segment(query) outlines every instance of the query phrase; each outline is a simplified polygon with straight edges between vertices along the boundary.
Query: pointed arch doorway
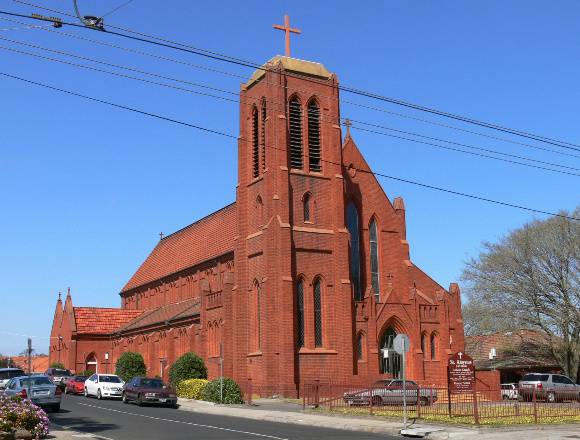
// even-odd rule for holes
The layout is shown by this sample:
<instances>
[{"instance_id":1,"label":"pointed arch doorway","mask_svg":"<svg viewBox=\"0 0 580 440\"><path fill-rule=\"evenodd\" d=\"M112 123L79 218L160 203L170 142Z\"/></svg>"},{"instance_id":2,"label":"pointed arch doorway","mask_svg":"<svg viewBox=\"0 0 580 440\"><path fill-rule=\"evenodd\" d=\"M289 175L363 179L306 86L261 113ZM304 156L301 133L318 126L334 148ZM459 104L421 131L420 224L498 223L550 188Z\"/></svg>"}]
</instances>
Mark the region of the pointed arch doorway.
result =
<instances>
[{"instance_id":1,"label":"pointed arch doorway","mask_svg":"<svg viewBox=\"0 0 580 440\"><path fill-rule=\"evenodd\" d=\"M98 362L95 353L93 352L87 356L85 363L85 371L90 371L94 373L98 373Z\"/></svg>"},{"instance_id":2,"label":"pointed arch doorway","mask_svg":"<svg viewBox=\"0 0 580 440\"><path fill-rule=\"evenodd\" d=\"M395 378L402 378L402 361L401 357L393 348L393 342L397 334L396 330L390 325L383 333L380 342L379 358L380 366L379 370L381 374L388 374ZM384 357L385 349L388 353L388 357Z\"/></svg>"}]
</instances>

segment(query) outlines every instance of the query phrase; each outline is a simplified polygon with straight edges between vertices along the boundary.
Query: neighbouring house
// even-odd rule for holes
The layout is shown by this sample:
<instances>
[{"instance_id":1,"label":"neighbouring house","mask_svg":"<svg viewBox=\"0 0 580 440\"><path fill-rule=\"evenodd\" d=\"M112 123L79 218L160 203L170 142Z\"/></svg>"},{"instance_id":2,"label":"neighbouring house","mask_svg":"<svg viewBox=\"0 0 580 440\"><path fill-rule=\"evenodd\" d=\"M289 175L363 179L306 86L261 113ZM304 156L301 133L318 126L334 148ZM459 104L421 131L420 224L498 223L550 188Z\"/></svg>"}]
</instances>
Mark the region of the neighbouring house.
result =
<instances>
[{"instance_id":1,"label":"neighbouring house","mask_svg":"<svg viewBox=\"0 0 580 440\"><path fill-rule=\"evenodd\" d=\"M465 336L465 349L474 359L477 374L484 376L484 372L498 371L500 383L509 383L518 382L524 374L531 372L547 372L558 373L562 372L557 361L551 353L548 340L542 332L523 329L518 331L500 332L485 335Z\"/></svg>"},{"instance_id":2,"label":"neighbouring house","mask_svg":"<svg viewBox=\"0 0 580 440\"><path fill-rule=\"evenodd\" d=\"M31 367L31 372L43 373L48 369L49 365L49 355L38 355L36 356L32 356L31 361L32 369ZM28 356L17 356L11 358L14 365L21 368L26 372L28 371Z\"/></svg>"},{"instance_id":3,"label":"neighbouring house","mask_svg":"<svg viewBox=\"0 0 580 440\"><path fill-rule=\"evenodd\" d=\"M255 391L262 394L297 395L303 384L316 380L348 383L402 375L401 358L393 350L393 338L401 332L410 336L411 349L405 361L408 378L445 385L448 356L465 348L459 285L453 283L446 290L412 261L406 230L406 208L402 197L390 198L371 170L348 129L342 136L338 77L321 64L277 55L253 74L240 90L240 132L238 140L238 182L235 202L163 238L120 291L120 309L74 306L70 293L56 304L51 335L50 360L60 359L71 370L111 371L121 352L134 351L143 354L149 374L167 378L167 369L183 352L194 351L205 359L210 377L217 377L222 353L224 374L243 384L251 378ZM163 207L170 216L171 206Z\"/></svg>"}]
</instances>

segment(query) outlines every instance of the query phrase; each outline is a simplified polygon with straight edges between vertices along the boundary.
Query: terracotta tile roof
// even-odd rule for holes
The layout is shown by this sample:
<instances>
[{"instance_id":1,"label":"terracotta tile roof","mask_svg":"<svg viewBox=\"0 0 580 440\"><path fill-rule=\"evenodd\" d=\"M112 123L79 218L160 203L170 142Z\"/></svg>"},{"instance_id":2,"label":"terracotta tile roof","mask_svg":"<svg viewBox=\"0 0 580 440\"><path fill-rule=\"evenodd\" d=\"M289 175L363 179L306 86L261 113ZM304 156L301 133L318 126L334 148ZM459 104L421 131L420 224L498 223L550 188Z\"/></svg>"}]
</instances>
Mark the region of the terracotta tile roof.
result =
<instances>
[{"instance_id":1,"label":"terracotta tile roof","mask_svg":"<svg viewBox=\"0 0 580 440\"><path fill-rule=\"evenodd\" d=\"M125 292L147 283L196 265L202 262L233 250L233 244L236 233L236 205L233 203L162 239L123 288L121 292Z\"/></svg>"},{"instance_id":2,"label":"terracotta tile roof","mask_svg":"<svg viewBox=\"0 0 580 440\"><path fill-rule=\"evenodd\" d=\"M74 307L73 310L78 334L110 334L115 332L127 323L143 313L143 310L133 310L114 308L78 307Z\"/></svg>"},{"instance_id":3,"label":"terracotta tile roof","mask_svg":"<svg viewBox=\"0 0 580 440\"><path fill-rule=\"evenodd\" d=\"M477 369L496 369L546 367L556 367L558 363L555 358L551 355L547 338L540 332L532 330L521 330L510 332L499 332L486 335L466 336L465 341L465 350L473 358ZM496 357L492 360L488 359L491 348L496 349Z\"/></svg>"},{"instance_id":4,"label":"terracotta tile roof","mask_svg":"<svg viewBox=\"0 0 580 440\"><path fill-rule=\"evenodd\" d=\"M40 355L38 356L33 356L31 360L32 360L32 366L31 371L43 373L48 369L49 363L49 359L47 355ZM27 356L18 356L16 357L12 357L11 359L15 365L21 368L25 371L28 371L28 360Z\"/></svg>"},{"instance_id":5,"label":"terracotta tile roof","mask_svg":"<svg viewBox=\"0 0 580 440\"><path fill-rule=\"evenodd\" d=\"M144 311L142 315L129 322L118 331L124 332L138 329L161 323L169 322L194 316L199 315L200 306L200 302L199 298L195 298L159 307L155 309Z\"/></svg>"}]
</instances>

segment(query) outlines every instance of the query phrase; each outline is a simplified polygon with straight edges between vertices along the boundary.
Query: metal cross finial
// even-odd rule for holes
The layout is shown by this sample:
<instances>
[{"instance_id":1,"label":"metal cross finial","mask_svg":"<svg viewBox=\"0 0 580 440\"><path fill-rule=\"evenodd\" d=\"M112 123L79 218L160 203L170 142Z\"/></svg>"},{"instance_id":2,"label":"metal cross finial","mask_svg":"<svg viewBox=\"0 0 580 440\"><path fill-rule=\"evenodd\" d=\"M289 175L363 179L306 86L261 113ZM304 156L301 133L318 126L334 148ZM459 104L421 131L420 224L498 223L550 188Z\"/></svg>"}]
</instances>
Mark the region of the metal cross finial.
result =
<instances>
[{"instance_id":1,"label":"metal cross finial","mask_svg":"<svg viewBox=\"0 0 580 440\"><path fill-rule=\"evenodd\" d=\"M349 136L350 136L350 128L352 125L352 123L350 119L346 118L344 121L343 125L346 127L346 135Z\"/></svg>"},{"instance_id":2,"label":"metal cross finial","mask_svg":"<svg viewBox=\"0 0 580 440\"><path fill-rule=\"evenodd\" d=\"M301 34L301 29L290 28L290 20L288 15L284 15L284 25L273 25L273 29L282 30L285 32L285 57L291 57L290 46L290 33Z\"/></svg>"},{"instance_id":3,"label":"metal cross finial","mask_svg":"<svg viewBox=\"0 0 580 440\"><path fill-rule=\"evenodd\" d=\"M160 239L161 240L162 240L164 236L163 232L161 232L159 233Z\"/></svg>"}]
</instances>

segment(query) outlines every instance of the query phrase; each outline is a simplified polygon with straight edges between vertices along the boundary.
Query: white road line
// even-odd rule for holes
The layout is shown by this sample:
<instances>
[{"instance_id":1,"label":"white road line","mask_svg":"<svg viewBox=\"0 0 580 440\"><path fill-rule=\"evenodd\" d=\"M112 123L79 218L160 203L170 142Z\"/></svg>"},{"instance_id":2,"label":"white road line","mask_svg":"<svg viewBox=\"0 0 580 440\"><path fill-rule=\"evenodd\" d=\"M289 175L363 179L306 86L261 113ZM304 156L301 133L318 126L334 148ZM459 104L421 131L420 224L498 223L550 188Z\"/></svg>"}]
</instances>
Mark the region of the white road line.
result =
<instances>
[{"instance_id":1,"label":"white road line","mask_svg":"<svg viewBox=\"0 0 580 440\"><path fill-rule=\"evenodd\" d=\"M155 420L176 423L188 425L198 427L218 430L232 432L242 434L250 435L258 437L267 438L275 440L288 440L290 439L275 436L239 430L234 429L196 423L155 417L108 408L84 403L77 403L80 405L117 413L141 417Z\"/></svg>"}]
</instances>

